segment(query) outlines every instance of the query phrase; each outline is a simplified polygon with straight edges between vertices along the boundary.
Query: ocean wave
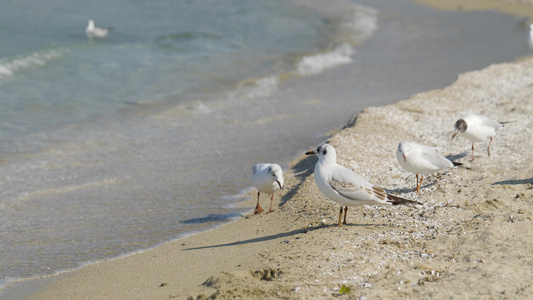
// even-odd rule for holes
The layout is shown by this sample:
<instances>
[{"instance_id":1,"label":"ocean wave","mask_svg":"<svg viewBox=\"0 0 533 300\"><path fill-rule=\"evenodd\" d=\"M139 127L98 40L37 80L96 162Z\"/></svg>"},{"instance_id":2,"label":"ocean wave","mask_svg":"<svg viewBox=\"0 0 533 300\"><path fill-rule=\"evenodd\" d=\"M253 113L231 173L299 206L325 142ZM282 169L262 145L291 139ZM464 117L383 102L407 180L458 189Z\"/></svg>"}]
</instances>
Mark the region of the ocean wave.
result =
<instances>
[{"instance_id":1,"label":"ocean wave","mask_svg":"<svg viewBox=\"0 0 533 300\"><path fill-rule=\"evenodd\" d=\"M4 59L0 60L0 79L14 76L18 72L22 70L34 67L40 67L44 66L49 62L53 60L58 59L64 56L68 52L65 50L45 50L43 51L36 52L28 56L22 57L18 57L11 59Z\"/></svg>"},{"instance_id":2,"label":"ocean wave","mask_svg":"<svg viewBox=\"0 0 533 300\"><path fill-rule=\"evenodd\" d=\"M327 69L352 62L352 56L356 53L355 46L372 36L378 28L377 21L377 17L378 11L372 8L356 4L350 4L343 2L339 2L335 13L330 12L328 18L336 19L337 27L334 40L341 45L336 47L332 50L327 52L302 57L297 66L297 73L302 76L315 75L320 73Z\"/></svg>"},{"instance_id":3,"label":"ocean wave","mask_svg":"<svg viewBox=\"0 0 533 300\"><path fill-rule=\"evenodd\" d=\"M345 44L336 48L332 51L326 53L303 57L299 63L297 69L298 72L301 76L314 75L318 74L329 68L344 64L347 64L352 62L351 56L355 53L355 49L350 44Z\"/></svg>"},{"instance_id":4,"label":"ocean wave","mask_svg":"<svg viewBox=\"0 0 533 300\"><path fill-rule=\"evenodd\" d=\"M378 11L375 9L361 5L354 4L354 6L350 17L345 19L341 24L341 28L348 31L348 34L352 36L354 43L358 43L363 41L369 38L374 34L378 27L377 18Z\"/></svg>"}]
</instances>

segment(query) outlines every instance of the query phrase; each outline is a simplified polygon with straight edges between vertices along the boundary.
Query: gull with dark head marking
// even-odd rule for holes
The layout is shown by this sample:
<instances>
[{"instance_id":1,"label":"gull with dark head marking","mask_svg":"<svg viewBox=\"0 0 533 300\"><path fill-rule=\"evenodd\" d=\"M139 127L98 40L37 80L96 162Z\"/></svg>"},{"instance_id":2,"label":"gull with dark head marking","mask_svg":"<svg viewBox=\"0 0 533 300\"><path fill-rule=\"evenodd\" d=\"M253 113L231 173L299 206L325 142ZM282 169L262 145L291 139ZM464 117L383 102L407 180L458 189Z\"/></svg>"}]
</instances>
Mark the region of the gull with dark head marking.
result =
<instances>
[{"instance_id":1,"label":"gull with dark head marking","mask_svg":"<svg viewBox=\"0 0 533 300\"><path fill-rule=\"evenodd\" d=\"M403 141L399 143L396 154L398 162L404 169L412 173L416 174L416 179L417 183L416 187L416 191L419 192L422 185L424 174L429 174L437 172L441 170L454 167L463 164L459 163L453 162L440 155L432 148L416 143ZM420 184L418 180L419 173L421 175Z\"/></svg>"},{"instance_id":2,"label":"gull with dark head marking","mask_svg":"<svg viewBox=\"0 0 533 300\"><path fill-rule=\"evenodd\" d=\"M471 114L456 121L454 134L452 135L452 139L459 134L460 134L472 142L472 156L471 161L474 161L474 142L481 142L490 139L487 149L488 156L490 156L490 146L497 131L504 125L501 123L480 115Z\"/></svg>"},{"instance_id":3,"label":"gull with dark head marking","mask_svg":"<svg viewBox=\"0 0 533 300\"><path fill-rule=\"evenodd\" d=\"M263 211L259 203L260 193L271 194L270 208L267 213L272 212L273 195L275 191L280 190L283 186L284 182L282 168L277 164L264 163L260 163L253 166L252 183L258 190L257 198L257 202L256 206L254 210L254 214L258 214Z\"/></svg>"},{"instance_id":4,"label":"gull with dark head marking","mask_svg":"<svg viewBox=\"0 0 533 300\"><path fill-rule=\"evenodd\" d=\"M342 213L344 208L344 218L342 224L346 224L346 219L348 206L377 205L422 204L415 201L405 199L389 194L382 188L375 186L356 173L336 163L336 153L335 148L331 145L326 143L321 145L314 151L307 152L306 155L318 155L318 160L315 166L314 173L315 181L318 188L325 196L341 205L338 226L341 226Z\"/></svg>"},{"instance_id":5,"label":"gull with dark head marking","mask_svg":"<svg viewBox=\"0 0 533 300\"><path fill-rule=\"evenodd\" d=\"M106 37L108 33L112 30L112 27L105 28L95 27L95 23L91 18L88 22L88 25L86 29L86 34L88 38L94 38L94 37L98 38L102 38Z\"/></svg>"}]
</instances>

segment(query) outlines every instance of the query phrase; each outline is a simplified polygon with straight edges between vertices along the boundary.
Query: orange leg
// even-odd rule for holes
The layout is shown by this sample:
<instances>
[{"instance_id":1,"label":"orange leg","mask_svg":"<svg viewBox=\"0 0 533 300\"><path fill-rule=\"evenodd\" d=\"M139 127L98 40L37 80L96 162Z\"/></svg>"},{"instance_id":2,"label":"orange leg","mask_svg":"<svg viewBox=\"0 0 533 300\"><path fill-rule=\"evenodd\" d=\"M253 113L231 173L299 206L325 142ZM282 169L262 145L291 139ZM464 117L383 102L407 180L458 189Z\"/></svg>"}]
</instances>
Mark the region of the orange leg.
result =
<instances>
[{"instance_id":1,"label":"orange leg","mask_svg":"<svg viewBox=\"0 0 533 300\"><path fill-rule=\"evenodd\" d=\"M263 210L260 206L259 204L260 192L258 191L257 203L255 208L254 210L254 214L261 214L259 213L263 212Z\"/></svg>"},{"instance_id":2,"label":"orange leg","mask_svg":"<svg viewBox=\"0 0 533 300\"><path fill-rule=\"evenodd\" d=\"M493 138L491 137L487 148L487 152L489 157L490 157L490 146L493 140Z\"/></svg>"},{"instance_id":3,"label":"orange leg","mask_svg":"<svg viewBox=\"0 0 533 300\"><path fill-rule=\"evenodd\" d=\"M346 220L347 216L348 206L345 206L344 211L344 215L343 224L347 224ZM341 208L342 210L342 207Z\"/></svg>"},{"instance_id":4,"label":"orange leg","mask_svg":"<svg viewBox=\"0 0 533 300\"><path fill-rule=\"evenodd\" d=\"M275 194L272 194L271 197L270 208L268 212L266 213L270 213L274 210L272 210L273 196Z\"/></svg>"},{"instance_id":5,"label":"orange leg","mask_svg":"<svg viewBox=\"0 0 533 300\"><path fill-rule=\"evenodd\" d=\"M343 208L341 205L339 215L338 227L341 227L342 225L341 220L342 222L342 218Z\"/></svg>"},{"instance_id":6,"label":"orange leg","mask_svg":"<svg viewBox=\"0 0 533 300\"><path fill-rule=\"evenodd\" d=\"M420 184L419 181L419 176L420 175L416 174L416 181L417 185L416 188L416 192L419 193L420 191L420 187L421 189L423 179L423 175L421 175Z\"/></svg>"}]
</instances>

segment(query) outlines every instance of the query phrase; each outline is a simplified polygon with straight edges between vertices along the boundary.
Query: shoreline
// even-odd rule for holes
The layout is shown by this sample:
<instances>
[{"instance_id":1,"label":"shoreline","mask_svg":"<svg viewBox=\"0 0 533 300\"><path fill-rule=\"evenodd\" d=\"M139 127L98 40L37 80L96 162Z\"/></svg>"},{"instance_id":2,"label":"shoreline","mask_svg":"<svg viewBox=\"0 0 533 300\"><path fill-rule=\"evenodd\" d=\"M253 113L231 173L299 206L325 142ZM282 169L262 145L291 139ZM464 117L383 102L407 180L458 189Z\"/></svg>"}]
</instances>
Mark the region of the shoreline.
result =
<instances>
[{"instance_id":1,"label":"shoreline","mask_svg":"<svg viewBox=\"0 0 533 300\"><path fill-rule=\"evenodd\" d=\"M350 210L347 227L335 227L338 206L318 192L311 174L315 160L301 156L285 174L286 184L282 194L275 197L279 205L272 214L252 215L214 230L182 239L143 253L96 264L59 276L48 283L47 288L29 299L83 298L103 296L115 299L148 298L152 299L198 297L247 297L299 299L309 297L344 297L339 290L345 284L356 296L377 297L399 296L420 297L497 297L502 295L524 297L533 292L533 285L526 280L522 284L519 278L531 278L531 268L523 267L533 263L526 255L533 249L532 236L528 229L533 221L533 206L528 199L533 198L531 159L520 135L530 131L532 106L524 95L533 94L533 57L514 63L500 64L464 74L451 86L418 94L392 105L368 108L358 116L355 125L338 131L332 135L330 142L337 147L339 163L354 170L372 182L406 198L425 202L424 208L364 207ZM397 141L405 139L434 146L443 154L460 155L465 167L446 172L438 179L429 175L420 195L413 193L413 175L402 170L395 161L394 152ZM470 144L463 138L450 145L449 139L457 116L470 110L515 121L500 131L493 144L493 156L487 157L481 142L474 163L468 162Z\"/></svg>"},{"instance_id":2,"label":"shoreline","mask_svg":"<svg viewBox=\"0 0 533 300\"><path fill-rule=\"evenodd\" d=\"M102 291L114 298L146 297L159 298L210 295L217 292L219 297L230 296L274 297L266 287L277 281L286 281L285 285L292 274L270 263L274 260L278 266L288 262L277 262L278 258L269 250L276 249L276 253L286 251L298 252L298 245L309 242L309 236L322 236L321 230L339 232L336 228L331 226L337 210L335 204L324 200L320 194L313 190L314 181L309 170L313 168L314 160L301 157L297 159L285 176L290 178L282 195L276 194L275 199L281 198L282 205L274 214L257 216L247 215L242 219L205 232L164 244L153 250L92 264L66 273L43 279L46 288L42 294L32 296L41 299L51 299L55 297L78 297L82 295L97 295ZM336 146L341 146L349 131L359 131L365 120L374 118L381 108L370 107L358 116L355 127L334 131L332 140L336 140ZM312 217L299 215L305 209L300 207L296 208L292 198L306 192L311 193L321 203L312 203L319 212ZM392 183L384 182L387 188L394 187L393 191L404 193L399 195L416 198L405 190L412 182L406 179L406 172L396 170ZM377 184L367 176L372 173L372 169L361 168L355 162L366 164L373 162L373 158L362 161L352 159L338 162L357 171L364 177ZM418 99L419 93L409 99L383 107L398 106L400 111L416 113L422 112L418 106L410 107L409 101ZM351 211L349 221L352 225L342 229L342 235L368 225L352 226L360 220L360 212L356 209ZM439 282L442 269L428 269L428 282ZM190 264L190 260L204 260L206 255L214 257L202 263L207 266L189 266L187 270L180 269L183 264ZM281 289L289 299L292 292L306 290L303 286L292 286ZM260 289L261 293L253 294L250 288L236 289L237 282ZM116 278L117 270L130 272L127 279ZM369 208L363 210L378 214L384 214L387 210ZM468 152L469 146L463 141L453 143L457 146L461 145L464 151ZM478 146L480 157L478 162L488 158L483 156L483 146ZM176 253L184 256L169 264L168 258L175 257ZM359 157L342 149L344 155L339 159L345 159L349 156ZM96 279L102 274L112 275L112 279ZM207 280L206 274L213 275L206 286L199 286ZM431 140L441 150L449 150L435 141ZM250 200L245 203L255 203L253 191ZM182 279L188 280L187 287L181 285ZM295 218L296 223L288 223L286 219ZM82 282L89 283L93 287L81 286ZM426 92L421 94L439 93L440 90ZM295 294L296 298L305 297L306 294ZM526 177L523 185L532 184ZM416 133L408 132L408 137L414 137ZM312 290L307 296L315 295L316 290ZM372 133L377 129L365 128ZM530 59L524 59L523 63L530 63ZM368 288L366 281L361 287ZM208 250L212 253L199 253ZM447 130L453 128L447 124ZM294 176L304 181L299 182ZM310 287L314 284L306 282ZM335 287L329 290L335 292ZM320 221L326 219L325 224ZM365 230L367 234L372 230Z\"/></svg>"}]
</instances>

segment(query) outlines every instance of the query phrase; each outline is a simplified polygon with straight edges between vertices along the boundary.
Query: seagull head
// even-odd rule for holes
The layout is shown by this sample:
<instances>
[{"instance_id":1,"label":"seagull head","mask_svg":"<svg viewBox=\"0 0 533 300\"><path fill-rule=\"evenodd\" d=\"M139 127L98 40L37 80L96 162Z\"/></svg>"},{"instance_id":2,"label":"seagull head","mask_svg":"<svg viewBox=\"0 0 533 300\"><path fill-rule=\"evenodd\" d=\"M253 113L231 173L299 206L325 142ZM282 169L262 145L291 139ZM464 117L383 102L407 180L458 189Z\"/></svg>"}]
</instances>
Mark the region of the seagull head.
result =
<instances>
[{"instance_id":1,"label":"seagull head","mask_svg":"<svg viewBox=\"0 0 533 300\"><path fill-rule=\"evenodd\" d=\"M453 136L452 134L452 139L457 135L460 133L464 133L465 132L467 128L467 124L465 120L464 119L461 119L457 120L454 126L455 126L455 130Z\"/></svg>"},{"instance_id":2,"label":"seagull head","mask_svg":"<svg viewBox=\"0 0 533 300\"><path fill-rule=\"evenodd\" d=\"M273 165L269 167L268 172L272 177L273 181L277 183L280 189L282 189L284 184L283 173L282 168L277 164L273 164Z\"/></svg>"},{"instance_id":3,"label":"seagull head","mask_svg":"<svg viewBox=\"0 0 533 300\"><path fill-rule=\"evenodd\" d=\"M91 18L90 20L89 18L88 25L87 29L91 30L94 29L95 25L94 26L94 22Z\"/></svg>"},{"instance_id":4,"label":"seagull head","mask_svg":"<svg viewBox=\"0 0 533 300\"><path fill-rule=\"evenodd\" d=\"M331 145L326 143L316 147L318 148L314 151L309 151L304 154L309 155L317 155L318 159L323 162L327 163L331 163L335 164L336 162L336 153L335 148Z\"/></svg>"},{"instance_id":5,"label":"seagull head","mask_svg":"<svg viewBox=\"0 0 533 300\"><path fill-rule=\"evenodd\" d=\"M403 157L404 161L405 162L406 162L406 158L409 153L409 149L410 151L408 144L405 142L400 142L398 145L397 154L402 157Z\"/></svg>"}]
</instances>

